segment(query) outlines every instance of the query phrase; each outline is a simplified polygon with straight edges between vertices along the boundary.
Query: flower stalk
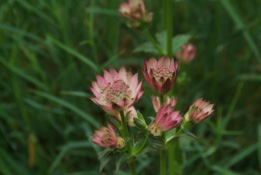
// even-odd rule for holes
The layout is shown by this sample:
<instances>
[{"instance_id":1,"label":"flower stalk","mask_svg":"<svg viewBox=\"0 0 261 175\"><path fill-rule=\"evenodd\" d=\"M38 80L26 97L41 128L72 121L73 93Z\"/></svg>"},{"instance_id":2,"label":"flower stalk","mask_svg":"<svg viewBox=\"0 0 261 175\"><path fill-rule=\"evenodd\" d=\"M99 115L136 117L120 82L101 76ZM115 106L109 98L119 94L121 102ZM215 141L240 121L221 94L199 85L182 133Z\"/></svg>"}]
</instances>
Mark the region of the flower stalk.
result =
<instances>
[{"instance_id":1,"label":"flower stalk","mask_svg":"<svg viewBox=\"0 0 261 175\"><path fill-rule=\"evenodd\" d=\"M160 152L160 175L166 175L166 150L164 149L163 148Z\"/></svg>"},{"instance_id":2,"label":"flower stalk","mask_svg":"<svg viewBox=\"0 0 261 175\"><path fill-rule=\"evenodd\" d=\"M120 130L122 135L124 139L129 139L130 137L127 125L126 119L123 111L120 111L121 122L121 126ZM127 150L130 155L132 151L132 146L130 141L125 141L126 143Z\"/></svg>"}]
</instances>

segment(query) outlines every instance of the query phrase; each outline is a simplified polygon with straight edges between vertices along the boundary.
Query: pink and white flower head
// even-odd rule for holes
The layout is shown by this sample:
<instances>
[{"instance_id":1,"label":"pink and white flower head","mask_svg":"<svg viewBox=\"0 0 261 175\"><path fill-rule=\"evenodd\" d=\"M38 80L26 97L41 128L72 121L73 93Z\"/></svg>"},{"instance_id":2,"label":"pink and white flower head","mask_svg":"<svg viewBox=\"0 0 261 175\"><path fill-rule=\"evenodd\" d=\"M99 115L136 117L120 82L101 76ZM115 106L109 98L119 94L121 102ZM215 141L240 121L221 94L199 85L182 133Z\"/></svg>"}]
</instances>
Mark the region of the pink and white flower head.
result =
<instances>
[{"instance_id":1,"label":"pink and white flower head","mask_svg":"<svg viewBox=\"0 0 261 175\"><path fill-rule=\"evenodd\" d=\"M151 124L149 129L152 134L152 135L157 136L161 135L162 132L178 127L178 124L182 121L183 117L181 116L179 111L175 111L173 110L174 108L170 105L166 105L168 106L161 106L159 110L158 111L155 121Z\"/></svg>"},{"instance_id":2,"label":"pink and white flower head","mask_svg":"<svg viewBox=\"0 0 261 175\"><path fill-rule=\"evenodd\" d=\"M144 75L145 80L150 88L157 92L161 94L164 94L168 92L175 84L176 79L178 70L178 65L174 60L174 59L167 56L166 57L162 56L158 61L154 58L152 58L148 61L145 59L143 75Z\"/></svg>"},{"instance_id":3,"label":"pink and white flower head","mask_svg":"<svg viewBox=\"0 0 261 175\"><path fill-rule=\"evenodd\" d=\"M129 18L130 20L128 24L129 26L134 27L138 27L143 23L150 23L152 20L153 14L148 12L147 11L144 4L144 0L129 0L128 3L121 3L119 8L119 12L125 17Z\"/></svg>"},{"instance_id":4,"label":"pink and white flower head","mask_svg":"<svg viewBox=\"0 0 261 175\"><path fill-rule=\"evenodd\" d=\"M136 109L132 106L130 108L124 111L124 115L126 116L127 114L127 124L132 127L135 127L134 118L138 118ZM117 117L119 120L120 116L120 113L118 113Z\"/></svg>"},{"instance_id":5,"label":"pink and white flower head","mask_svg":"<svg viewBox=\"0 0 261 175\"><path fill-rule=\"evenodd\" d=\"M192 44L190 43L182 46L182 50L177 53L176 56L178 60L182 63L187 63L191 62L194 58L196 54L196 47Z\"/></svg>"},{"instance_id":6,"label":"pink and white flower head","mask_svg":"<svg viewBox=\"0 0 261 175\"><path fill-rule=\"evenodd\" d=\"M174 109L177 103L177 99L174 96L170 97L166 95L163 98L163 102L161 102L161 100L159 96L151 96L152 103L154 108L155 112L159 112L158 111L161 106L165 106L170 105Z\"/></svg>"},{"instance_id":7,"label":"pink and white flower head","mask_svg":"<svg viewBox=\"0 0 261 175\"><path fill-rule=\"evenodd\" d=\"M127 72L125 67L123 65L118 73L114 68L110 68L109 72L103 69L104 77L97 75L96 76L97 81L95 83L93 80L91 90L95 96L95 97L90 98L93 102L100 106L105 111L109 114L114 116L118 116L119 111L124 110L124 111L128 109L135 103L139 100L143 93L141 90L142 86L142 82L139 83L138 78L138 74L132 75L132 72Z\"/></svg>"},{"instance_id":8,"label":"pink and white flower head","mask_svg":"<svg viewBox=\"0 0 261 175\"><path fill-rule=\"evenodd\" d=\"M191 121L194 123L198 123L203 121L210 117L214 110L213 111L214 104L210 104L210 102L205 101L201 98L199 99L198 99L190 106L189 110L185 115L185 120L186 122Z\"/></svg>"},{"instance_id":9,"label":"pink and white flower head","mask_svg":"<svg viewBox=\"0 0 261 175\"><path fill-rule=\"evenodd\" d=\"M101 127L100 130L95 130L95 133L91 136L93 136L93 139L91 141L102 147L111 147L109 148L114 149L116 148L121 149L125 146L125 142L123 138L119 136L117 136L116 132L113 126L114 125L108 124L108 126L106 127Z\"/></svg>"}]
</instances>

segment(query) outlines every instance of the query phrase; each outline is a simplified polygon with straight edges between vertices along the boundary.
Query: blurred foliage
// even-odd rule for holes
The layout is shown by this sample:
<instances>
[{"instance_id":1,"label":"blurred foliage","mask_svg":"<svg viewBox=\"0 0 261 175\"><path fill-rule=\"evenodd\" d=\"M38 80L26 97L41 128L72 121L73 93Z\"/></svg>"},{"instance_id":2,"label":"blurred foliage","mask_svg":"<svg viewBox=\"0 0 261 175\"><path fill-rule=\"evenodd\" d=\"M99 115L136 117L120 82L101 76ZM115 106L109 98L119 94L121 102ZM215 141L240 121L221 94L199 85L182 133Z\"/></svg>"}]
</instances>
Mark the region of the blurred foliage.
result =
<instances>
[{"instance_id":1,"label":"blurred foliage","mask_svg":"<svg viewBox=\"0 0 261 175\"><path fill-rule=\"evenodd\" d=\"M7 175L44 175L48 174L63 175L98 175L99 163L97 156L101 149L90 142L92 131L108 121L103 111L87 99L92 95L89 89L90 84L94 77L95 73L100 74L102 69L111 66L118 68L123 64L135 71L139 71L144 58L149 58L152 54L132 52L139 45L148 41L143 31L133 30L127 27L124 20L117 11L120 0L55 0L1 0L0 5L0 59L1 79L0 86L1 90L0 119L0 174ZM179 80L172 93L179 98L178 107L184 114L194 99L202 96L216 104L215 113L212 118L192 129L193 133L198 136L198 141L188 138L180 138L180 143L185 152L186 161L183 175L205 175L209 174L240 175L257 175L261 173L261 118L260 114L261 94L261 60L260 56L261 40L261 0L244 1L230 0L175 0L173 14L174 34L191 34L191 41L197 46L197 57L188 65L180 65L180 71ZM140 174L157 174L159 154L146 154L137 161L137 169ZM147 8L154 13L154 18L149 30L154 36L162 30L162 13L160 1L152 1L146 0ZM146 92L136 106L143 112L144 116L153 116L148 87L144 85ZM103 174L111 174L115 169L115 163L111 162L111 166L106 166ZM126 165L116 174L120 175L128 174Z\"/></svg>"}]
</instances>

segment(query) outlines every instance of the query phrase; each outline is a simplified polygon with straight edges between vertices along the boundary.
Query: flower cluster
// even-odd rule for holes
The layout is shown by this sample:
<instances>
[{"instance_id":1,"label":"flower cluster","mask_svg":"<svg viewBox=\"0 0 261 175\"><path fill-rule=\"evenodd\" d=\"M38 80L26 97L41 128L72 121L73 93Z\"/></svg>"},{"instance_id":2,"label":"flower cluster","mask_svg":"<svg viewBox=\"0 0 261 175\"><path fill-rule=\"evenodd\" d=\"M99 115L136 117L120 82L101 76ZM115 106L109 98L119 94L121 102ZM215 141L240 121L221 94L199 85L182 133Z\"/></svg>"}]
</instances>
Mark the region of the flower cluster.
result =
<instances>
[{"instance_id":1,"label":"flower cluster","mask_svg":"<svg viewBox=\"0 0 261 175\"><path fill-rule=\"evenodd\" d=\"M130 19L129 20L128 25L131 27L139 27L144 23L150 23L152 20L153 14L148 12L147 11L144 4L144 0L129 0L128 3L121 3L120 7L119 8L120 13L125 17Z\"/></svg>"},{"instance_id":2,"label":"flower cluster","mask_svg":"<svg viewBox=\"0 0 261 175\"><path fill-rule=\"evenodd\" d=\"M134 74L134 75L123 66L122 66L118 72L114 69L110 67L109 71L103 69L103 77L99 75L96 75L96 81L93 80L91 90L95 97L90 98L93 102L99 106L108 114L112 117L109 124L100 128L100 130L96 130L91 141L100 146L106 148L105 152L109 150L105 155L112 153L117 154L122 154L125 156L129 157L127 161L132 161L137 158L140 154L144 153L146 149L152 147L147 144L149 139L152 137L156 137L156 139L161 141L164 146L163 147L158 147L158 149L166 149L169 144L173 144L174 139L185 129L206 119L213 113L213 104L205 101L201 98L196 100L190 107L184 117L180 111L176 110L177 98L173 96L169 97L166 93L170 91L175 84L178 70L178 64L173 60L175 59L167 56L158 59L151 57L148 62L145 58L143 74L145 80L150 88L155 91L158 95L151 96L152 105L156 113L149 125L143 116L133 105L140 99L143 94L142 87L143 83L138 81L138 73ZM135 129L141 132L134 132L139 134L141 137L137 137L130 133L128 133ZM173 131L174 128L179 128L176 134ZM142 134L144 134L145 140L136 138L142 138ZM120 133L119 135L114 127L115 126ZM158 146L151 145L153 148Z\"/></svg>"}]
</instances>

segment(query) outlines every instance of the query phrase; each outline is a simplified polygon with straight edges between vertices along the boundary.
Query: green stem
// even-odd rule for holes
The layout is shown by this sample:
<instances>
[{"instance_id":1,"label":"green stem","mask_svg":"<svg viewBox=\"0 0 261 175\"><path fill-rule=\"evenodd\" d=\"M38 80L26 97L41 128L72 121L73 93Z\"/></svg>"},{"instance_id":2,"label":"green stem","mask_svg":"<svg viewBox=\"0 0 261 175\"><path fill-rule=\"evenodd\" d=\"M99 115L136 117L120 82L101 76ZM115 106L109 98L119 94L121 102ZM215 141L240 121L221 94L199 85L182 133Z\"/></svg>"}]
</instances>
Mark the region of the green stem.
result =
<instances>
[{"instance_id":1,"label":"green stem","mask_svg":"<svg viewBox=\"0 0 261 175\"><path fill-rule=\"evenodd\" d=\"M124 138L124 139L128 138L126 139L130 139L130 137L127 124L125 116L123 111L120 112L121 120L121 126L120 130L122 135ZM132 148L131 141L126 141L127 150L130 155L132 151Z\"/></svg>"},{"instance_id":2,"label":"green stem","mask_svg":"<svg viewBox=\"0 0 261 175\"><path fill-rule=\"evenodd\" d=\"M135 163L132 159L132 161L129 161L128 164L131 174L132 175L136 175L136 170Z\"/></svg>"},{"instance_id":3,"label":"green stem","mask_svg":"<svg viewBox=\"0 0 261 175\"><path fill-rule=\"evenodd\" d=\"M163 148L160 152L160 175L166 175L166 150L164 149Z\"/></svg>"},{"instance_id":4,"label":"green stem","mask_svg":"<svg viewBox=\"0 0 261 175\"><path fill-rule=\"evenodd\" d=\"M126 118L123 111L120 112L121 120L121 126L120 131L122 135L125 139L128 138L126 139L131 139L130 136L126 120ZM127 162L131 173L131 175L136 175L136 172L135 161L136 160L132 159ZM127 150L130 155L132 154L132 142L130 141L125 141L126 143Z\"/></svg>"},{"instance_id":5,"label":"green stem","mask_svg":"<svg viewBox=\"0 0 261 175\"><path fill-rule=\"evenodd\" d=\"M145 29L145 32L147 36L153 45L158 51L160 54L163 54L163 51L162 50L154 39L151 35L148 29Z\"/></svg>"},{"instance_id":6,"label":"green stem","mask_svg":"<svg viewBox=\"0 0 261 175\"><path fill-rule=\"evenodd\" d=\"M166 25L167 29L166 27L167 33L167 47L168 55L171 56L172 56L172 43L173 31L173 27L172 23L173 17L172 12L173 0L166 0L165 4L166 18Z\"/></svg>"}]
</instances>

